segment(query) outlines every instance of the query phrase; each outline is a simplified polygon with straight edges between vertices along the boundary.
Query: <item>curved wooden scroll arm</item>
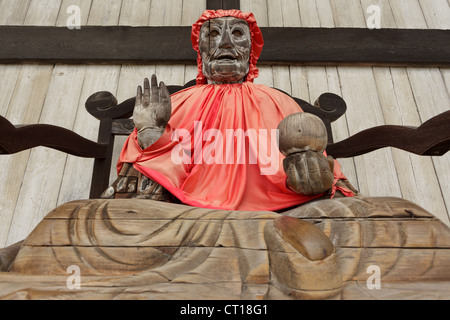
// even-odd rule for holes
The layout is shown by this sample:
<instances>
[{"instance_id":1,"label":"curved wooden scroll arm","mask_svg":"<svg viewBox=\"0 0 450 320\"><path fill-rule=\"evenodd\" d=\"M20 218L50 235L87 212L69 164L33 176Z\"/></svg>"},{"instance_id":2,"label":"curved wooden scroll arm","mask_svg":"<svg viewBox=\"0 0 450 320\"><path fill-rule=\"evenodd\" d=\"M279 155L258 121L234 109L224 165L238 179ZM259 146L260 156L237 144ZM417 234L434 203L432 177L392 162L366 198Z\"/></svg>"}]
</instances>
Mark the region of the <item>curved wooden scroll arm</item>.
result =
<instances>
[{"instance_id":1,"label":"curved wooden scroll arm","mask_svg":"<svg viewBox=\"0 0 450 320\"><path fill-rule=\"evenodd\" d=\"M450 150L450 110L436 116L425 122L420 127L412 127L392 125L379 126L362 131L340 142L329 144L326 149L327 153L335 158L345 158L357 156L374 151L381 148L388 147L393 147L419 155L428 156L441 156Z\"/></svg>"},{"instance_id":2,"label":"curved wooden scroll arm","mask_svg":"<svg viewBox=\"0 0 450 320\"><path fill-rule=\"evenodd\" d=\"M44 124L39 124L16 126L0 115L0 154L12 154L39 146L42 146L51 148L80 157L97 158L106 158L107 145L91 141L67 129L56 126Z\"/></svg>"}]
</instances>

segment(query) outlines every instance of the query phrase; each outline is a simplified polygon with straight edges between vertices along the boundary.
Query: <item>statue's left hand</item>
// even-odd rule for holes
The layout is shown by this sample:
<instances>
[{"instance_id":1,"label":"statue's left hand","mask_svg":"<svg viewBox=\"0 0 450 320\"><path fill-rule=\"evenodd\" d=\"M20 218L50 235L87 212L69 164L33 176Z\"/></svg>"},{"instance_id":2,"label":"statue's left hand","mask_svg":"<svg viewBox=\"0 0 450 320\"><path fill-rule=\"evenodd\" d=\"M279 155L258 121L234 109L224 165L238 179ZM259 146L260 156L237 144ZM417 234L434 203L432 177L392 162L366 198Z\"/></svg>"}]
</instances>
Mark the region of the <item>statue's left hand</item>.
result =
<instances>
[{"instance_id":1,"label":"statue's left hand","mask_svg":"<svg viewBox=\"0 0 450 320\"><path fill-rule=\"evenodd\" d=\"M314 195L324 193L332 187L334 180L334 176L333 172L334 166L334 161L331 156L325 157L323 153L310 150L294 153L287 156L283 162L284 169L287 175L287 184L290 189L298 193L306 195Z\"/></svg>"}]
</instances>

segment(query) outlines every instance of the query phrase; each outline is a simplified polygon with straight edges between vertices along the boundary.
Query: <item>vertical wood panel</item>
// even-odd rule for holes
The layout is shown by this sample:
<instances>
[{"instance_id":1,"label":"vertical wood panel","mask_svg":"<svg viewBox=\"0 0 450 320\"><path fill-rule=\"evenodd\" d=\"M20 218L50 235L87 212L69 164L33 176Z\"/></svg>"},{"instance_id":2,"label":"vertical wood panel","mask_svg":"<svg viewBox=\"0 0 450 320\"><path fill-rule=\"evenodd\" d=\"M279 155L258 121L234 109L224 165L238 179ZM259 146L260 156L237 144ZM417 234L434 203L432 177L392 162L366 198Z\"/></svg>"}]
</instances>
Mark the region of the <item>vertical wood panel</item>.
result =
<instances>
[{"instance_id":1,"label":"vertical wood panel","mask_svg":"<svg viewBox=\"0 0 450 320\"><path fill-rule=\"evenodd\" d=\"M273 71L273 86L277 88L278 89L282 90L291 95L292 91L290 76L290 70L288 66L274 66L272 67Z\"/></svg>"},{"instance_id":2,"label":"vertical wood panel","mask_svg":"<svg viewBox=\"0 0 450 320\"><path fill-rule=\"evenodd\" d=\"M390 6L392 10L395 21L398 28L415 29L427 29L428 27L418 0L390 0Z\"/></svg>"},{"instance_id":3,"label":"vertical wood panel","mask_svg":"<svg viewBox=\"0 0 450 320\"><path fill-rule=\"evenodd\" d=\"M25 19L31 0L2 0L0 3L0 25L22 25Z\"/></svg>"},{"instance_id":4,"label":"vertical wood panel","mask_svg":"<svg viewBox=\"0 0 450 320\"><path fill-rule=\"evenodd\" d=\"M305 72L305 67L297 66L290 66L290 75L292 92L292 96L299 98L308 102L311 102L311 98L309 90L309 85L306 70Z\"/></svg>"},{"instance_id":5,"label":"vertical wood panel","mask_svg":"<svg viewBox=\"0 0 450 320\"><path fill-rule=\"evenodd\" d=\"M350 136L365 129L385 124L378 95L376 89L376 85L373 72L371 68L358 67L338 67L339 76L341 81L342 91L342 96L347 103L348 109L346 116L347 123ZM359 189L363 195L372 196L402 196L393 159L392 153L390 149L383 149L361 156L354 158L358 180ZM333 11L336 27L366 27L366 19L365 12L360 0L345 1L345 5L342 0L329 0Z\"/></svg>"},{"instance_id":6,"label":"vertical wood panel","mask_svg":"<svg viewBox=\"0 0 450 320\"><path fill-rule=\"evenodd\" d=\"M355 134L365 129L385 124L377 92L374 78L372 72L364 68L357 68L343 67L338 69L341 81L343 97L348 106L347 119L349 130L351 135ZM390 149L382 149L363 156L355 157L356 171L357 171L360 190L365 196L402 196L398 182L395 167Z\"/></svg>"},{"instance_id":7,"label":"vertical wood panel","mask_svg":"<svg viewBox=\"0 0 450 320\"><path fill-rule=\"evenodd\" d=\"M35 148L31 151L14 214L8 238L8 243L14 243L25 238L50 210L56 207L61 182L67 157L65 153L47 148ZM61 65L54 68L40 117L38 122L50 124L72 129L78 104L80 97L82 81L86 66L69 66Z\"/></svg>"},{"instance_id":8,"label":"vertical wood panel","mask_svg":"<svg viewBox=\"0 0 450 320\"><path fill-rule=\"evenodd\" d=\"M273 88L274 84L274 79L272 66L258 66L259 71L259 75L255 80L254 78L254 83L259 84L263 84Z\"/></svg>"},{"instance_id":9,"label":"vertical wood panel","mask_svg":"<svg viewBox=\"0 0 450 320\"><path fill-rule=\"evenodd\" d=\"M163 25L166 26L177 26L181 25L182 12L183 4L183 0L165 0L164 21Z\"/></svg>"},{"instance_id":10,"label":"vertical wood panel","mask_svg":"<svg viewBox=\"0 0 450 320\"><path fill-rule=\"evenodd\" d=\"M421 120L423 122L438 114L449 110L450 102L449 94L439 69L412 68L408 68L408 76L411 84ZM447 216L450 206L450 200L448 195L450 195L450 154L448 153L441 157L432 157L436 174L440 184L442 196L446 204L447 212Z\"/></svg>"},{"instance_id":11,"label":"vertical wood panel","mask_svg":"<svg viewBox=\"0 0 450 320\"><path fill-rule=\"evenodd\" d=\"M325 68L326 75L328 86L326 91L342 96L341 85L338 69L330 66ZM342 171L354 187L360 190L358 177L356 171L355 160L352 158L348 159L339 159ZM349 130L346 116L344 116L332 123L332 130L334 141L340 141L344 139L349 136Z\"/></svg>"},{"instance_id":12,"label":"vertical wood panel","mask_svg":"<svg viewBox=\"0 0 450 320\"><path fill-rule=\"evenodd\" d=\"M17 120L33 120L27 111L30 101L36 104L35 110L39 112L43 102L44 97L33 96L34 80L46 81L42 76L38 80L39 74L32 71L26 67L18 66L2 66L0 73L0 105L1 115L12 121ZM30 151L26 151L15 155L0 157L0 166L2 169L0 172L0 210L0 248L7 245L7 239L13 217L16 202L20 189L20 182L23 177ZM9 0L0 2L0 23L14 25L22 25L26 16L27 11L30 4L30 0ZM10 108L11 103L20 103L17 107ZM37 122L39 115L35 116ZM46 82L39 85L46 85ZM28 78L23 79L24 76Z\"/></svg>"},{"instance_id":13,"label":"vertical wood panel","mask_svg":"<svg viewBox=\"0 0 450 320\"><path fill-rule=\"evenodd\" d=\"M281 5L280 1L272 1L268 0L267 2L268 22L268 26L271 27L281 27L284 25L283 22L283 14Z\"/></svg>"},{"instance_id":14,"label":"vertical wood panel","mask_svg":"<svg viewBox=\"0 0 450 320\"><path fill-rule=\"evenodd\" d=\"M330 0L317 0L316 3L317 11L319 18L321 27L325 27L330 28L335 26L334 17L334 16L331 5L329 1Z\"/></svg>"},{"instance_id":15,"label":"vertical wood panel","mask_svg":"<svg viewBox=\"0 0 450 320\"><path fill-rule=\"evenodd\" d=\"M394 148L392 151L402 193L403 198L410 200L432 212L445 223L449 223L444 202L431 157L423 157L411 154ZM378 91L382 106L383 113L387 124L395 124L419 126L422 122L419 116L406 70L403 68L378 68L374 70L377 83Z\"/></svg>"},{"instance_id":16,"label":"vertical wood panel","mask_svg":"<svg viewBox=\"0 0 450 320\"><path fill-rule=\"evenodd\" d=\"M269 26L267 3L267 0L241 0L241 10L245 12L252 12L254 15L259 27L265 27Z\"/></svg>"},{"instance_id":17,"label":"vertical wood panel","mask_svg":"<svg viewBox=\"0 0 450 320\"><path fill-rule=\"evenodd\" d=\"M406 70L414 98L415 103L421 123L440 113L448 110L450 104L448 91L439 69L435 68L407 68ZM425 3L421 3L417 0L405 0L395 1L391 0L390 4L398 28L428 28L428 24L433 25L432 20L436 22L435 17L430 16L430 9L425 9ZM450 193L450 165L450 156L448 153L441 157L433 157L432 162L434 166L435 174L438 180L441 191L441 196L445 204L447 217L445 217L445 212L432 212L441 218L441 220L449 224L450 199L447 197ZM427 12L428 18L428 22L425 20L424 13ZM431 6L429 2L426 6ZM432 210L426 207L424 208Z\"/></svg>"},{"instance_id":18,"label":"vertical wood panel","mask_svg":"<svg viewBox=\"0 0 450 320\"><path fill-rule=\"evenodd\" d=\"M286 27L294 27L299 26L301 25L301 21L299 8L297 0L281 0L281 6L283 18L283 26Z\"/></svg>"},{"instance_id":19,"label":"vertical wood panel","mask_svg":"<svg viewBox=\"0 0 450 320\"><path fill-rule=\"evenodd\" d=\"M366 22L364 12L360 0L330 0L330 2L333 13L334 22L336 27L359 27L363 28L366 26Z\"/></svg>"},{"instance_id":20,"label":"vertical wood panel","mask_svg":"<svg viewBox=\"0 0 450 320\"><path fill-rule=\"evenodd\" d=\"M153 0L151 4L149 23L150 26L168 26L181 25L182 10L183 4L182 0L177 0L157 1Z\"/></svg>"},{"instance_id":21,"label":"vertical wood panel","mask_svg":"<svg viewBox=\"0 0 450 320\"><path fill-rule=\"evenodd\" d=\"M153 1L155 0L151 1L151 6L149 20L148 26L162 26L164 23L164 16L165 6L164 1Z\"/></svg>"},{"instance_id":22,"label":"vertical wood panel","mask_svg":"<svg viewBox=\"0 0 450 320\"><path fill-rule=\"evenodd\" d=\"M29 7L25 18L24 25L34 25L51 26L55 26L61 5L61 0L32 0Z\"/></svg>"},{"instance_id":23,"label":"vertical wood panel","mask_svg":"<svg viewBox=\"0 0 450 320\"><path fill-rule=\"evenodd\" d=\"M118 24L121 8L122 0L92 0L92 3L87 24L89 25L108 26L113 26Z\"/></svg>"},{"instance_id":24,"label":"vertical wood panel","mask_svg":"<svg viewBox=\"0 0 450 320\"><path fill-rule=\"evenodd\" d=\"M61 27L67 26L67 20L75 13L72 11L67 12L70 6L78 6L80 9L80 27L87 25L88 18L90 13L90 11L92 4L92 0L63 0L60 9L56 23L56 26ZM70 22L73 23L72 19L70 19Z\"/></svg>"},{"instance_id":25,"label":"vertical wood panel","mask_svg":"<svg viewBox=\"0 0 450 320\"><path fill-rule=\"evenodd\" d=\"M85 108L85 102L92 93L99 91L108 91L116 95L119 76L121 68L120 66L89 66L86 70L85 76L82 82L82 87L74 124L73 131L88 139L95 141L97 140L99 125L99 121L88 113ZM94 160L77 157L68 155L63 175L61 186L58 197L58 205L74 200L83 199L87 199L89 195Z\"/></svg>"},{"instance_id":26,"label":"vertical wood panel","mask_svg":"<svg viewBox=\"0 0 450 320\"><path fill-rule=\"evenodd\" d=\"M450 94L450 69L442 68L440 70L444 80L444 82L446 86L448 94Z\"/></svg>"},{"instance_id":27,"label":"vertical wood panel","mask_svg":"<svg viewBox=\"0 0 450 320\"><path fill-rule=\"evenodd\" d=\"M149 20L150 12L150 5L151 1L145 0L122 0L122 4L119 21L119 25L136 26L147 26Z\"/></svg>"},{"instance_id":28,"label":"vertical wood panel","mask_svg":"<svg viewBox=\"0 0 450 320\"><path fill-rule=\"evenodd\" d=\"M183 0L183 5L181 21L181 25L184 26L190 26L196 22L206 8L206 0Z\"/></svg>"},{"instance_id":29,"label":"vertical wood panel","mask_svg":"<svg viewBox=\"0 0 450 320\"><path fill-rule=\"evenodd\" d=\"M427 23L428 28L433 29L450 29L450 5L448 0L431 0L433 1L425 0L419 0L419 3Z\"/></svg>"},{"instance_id":30,"label":"vertical wood panel","mask_svg":"<svg viewBox=\"0 0 450 320\"><path fill-rule=\"evenodd\" d=\"M321 27L321 22L319 18L318 9L318 5L316 0L298 0L300 16L301 18L301 23L303 27ZM331 18L331 22L333 22L332 16Z\"/></svg>"},{"instance_id":31,"label":"vertical wood panel","mask_svg":"<svg viewBox=\"0 0 450 320\"><path fill-rule=\"evenodd\" d=\"M374 5L379 7L380 9L380 16L381 28L396 28L396 26L393 14L390 5L389 0L361 0L362 8L364 12L366 20L374 13L370 12L368 14L367 10L370 6Z\"/></svg>"},{"instance_id":32,"label":"vertical wood panel","mask_svg":"<svg viewBox=\"0 0 450 320\"><path fill-rule=\"evenodd\" d=\"M193 65L186 65L185 68L185 73L184 84L185 84L194 79L196 79L198 73L197 66Z\"/></svg>"},{"instance_id":33,"label":"vertical wood panel","mask_svg":"<svg viewBox=\"0 0 450 320\"><path fill-rule=\"evenodd\" d=\"M40 114L48 87L53 67L51 66L22 66L11 98L10 105L11 106L6 114L7 119L16 124L29 124L38 123ZM0 198L0 246L4 246L14 243L8 240L8 235L10 231L14 233L21 229L22 226L10 226L13 219L17 201L21 192L21 186L27 164L31 151L27 150L13 155L1 157L2 166L0 190L1 197Z\"/></svg>"},{"instance_id":34,"label":"vertical wood panel","mask_svg":"<svg viewBox=\"0 0 450 320\"><path fill-rule=\"evenodd\" d=\"M10 65L4 65L0 67L0 115L5 116L8 110L9 105L21 68L20 66Z\"/></svg>"}]
</instances>

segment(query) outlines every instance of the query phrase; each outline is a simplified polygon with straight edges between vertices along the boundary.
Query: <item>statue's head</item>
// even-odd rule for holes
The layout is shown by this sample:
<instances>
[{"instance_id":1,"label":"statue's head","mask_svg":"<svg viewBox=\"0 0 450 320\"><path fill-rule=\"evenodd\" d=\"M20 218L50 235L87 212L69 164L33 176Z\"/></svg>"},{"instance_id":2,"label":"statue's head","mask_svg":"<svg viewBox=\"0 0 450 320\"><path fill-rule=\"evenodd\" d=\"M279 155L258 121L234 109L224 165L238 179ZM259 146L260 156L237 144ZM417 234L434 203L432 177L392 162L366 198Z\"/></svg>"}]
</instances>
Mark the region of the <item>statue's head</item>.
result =
<instances>
[{"instance_id":1,"label":"statue's head","mask_svg":"<svg viewBox=\"0 0 450 320\"><path fill-rule=\"evenodd\" d=\"M256 63L262 50L263 40L261 32L257 25L252 13L244 13L238 10L219 10L215 11L207 10L202 15L198 21L193 25L191 38L194 48L198 53L198 67L199 73L197 77L197 84L212 83L212 84L231 83L237 83L245 81L252 81L258 74Z\"/></svg>"},{"instance_id":2,"label":"statue's head","mask_svg":"<svg viewBox=\"0 0 450 320\"><path fill-rule=\"evenodd\" d=\"M249 70L249 66L251 43L251 38L249 26L245 20L232 17L224 17L212 19L204 23L200 31L199 48L202 60L202 67L203 73L209 83L235 83L243 81Z\"/></svg>"}]
</instances>

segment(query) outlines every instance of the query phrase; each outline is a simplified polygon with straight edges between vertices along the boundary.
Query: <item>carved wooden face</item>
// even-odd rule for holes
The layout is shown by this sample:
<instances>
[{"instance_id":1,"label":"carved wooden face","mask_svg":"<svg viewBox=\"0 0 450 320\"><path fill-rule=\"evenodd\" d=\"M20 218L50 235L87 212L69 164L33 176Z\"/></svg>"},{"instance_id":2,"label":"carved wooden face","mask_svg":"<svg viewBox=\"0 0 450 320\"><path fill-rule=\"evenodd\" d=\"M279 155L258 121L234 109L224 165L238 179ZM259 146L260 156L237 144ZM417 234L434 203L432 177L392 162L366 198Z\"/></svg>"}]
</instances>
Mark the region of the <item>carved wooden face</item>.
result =
<instances>
[{"instance_id":1,"label":"carved wooden face","mask_svg":"<svg viewBox=\"0 0 450 320\"><path fill-rule=\"evenodd\" d=\"M201 29L199 43L199 47L202 59L202 63L203 73L208 80L208 83L218 84L223 83L237 83L242 82L249 70L249 64L251 44L251 36L249 27L246 21L232 17L226 17L222 18L215 18L204 23Z\"/></svg>"}]
</instances>

